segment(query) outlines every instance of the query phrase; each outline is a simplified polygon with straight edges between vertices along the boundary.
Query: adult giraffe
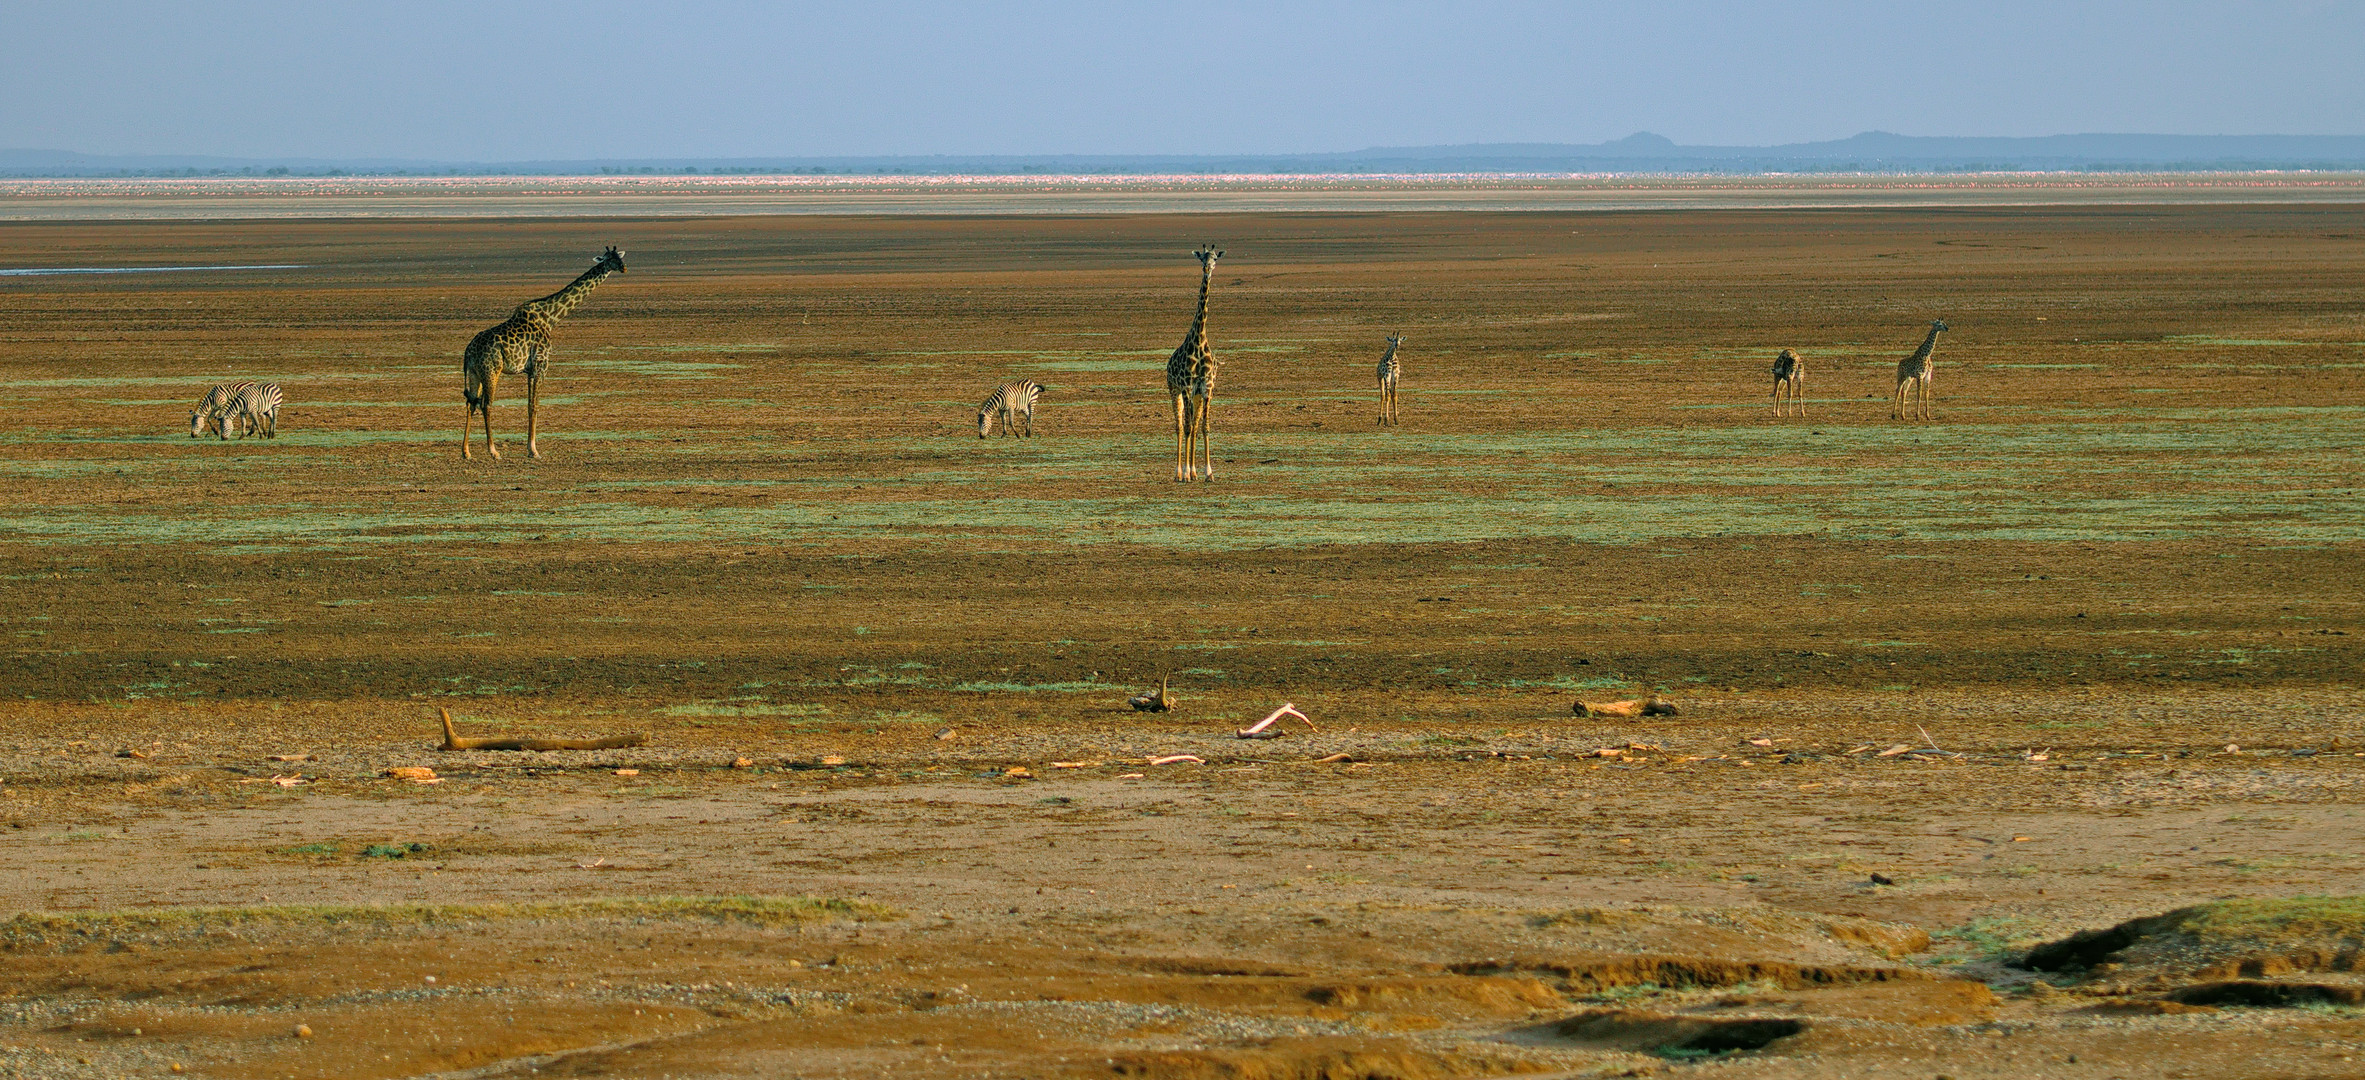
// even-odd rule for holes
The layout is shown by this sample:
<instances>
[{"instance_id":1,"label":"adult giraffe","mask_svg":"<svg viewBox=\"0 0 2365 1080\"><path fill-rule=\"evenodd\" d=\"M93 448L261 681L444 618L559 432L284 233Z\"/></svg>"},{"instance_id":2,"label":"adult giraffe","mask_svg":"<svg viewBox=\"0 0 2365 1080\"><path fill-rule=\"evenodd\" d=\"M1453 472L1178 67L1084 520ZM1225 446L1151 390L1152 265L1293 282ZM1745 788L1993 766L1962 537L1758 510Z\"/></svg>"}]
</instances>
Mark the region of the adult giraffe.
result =
<instances>
[{"instance_id":1,"label":"adult giraffe","mask_svg":"<svg viewBox=\"0 0 2365 1080\"><path fill-rule=\"evenodd\" d=\"M554 323L583 301L609 274L625 272L622 250L610 246L590 269L556 293L519 305L507 320L476 335L466 348L463 359L464 393L467 408L462 437L463 459L471 458L467 441L478 413L483 415L486 450L496 461L502 457L493 440L489 413L500 376L524 374L527 381L527 420L529 456L538 460L537 423L538 384L546 365L550 331Z\"/></svg>"},{"instance_id":2,"label":"adult giraffe","mask_svg":"<svg viewBox=\"0 0 2365 1080\"><path fill-rule=\"evenodd\" d=\"M1194 450L1204 465L1204 479L1212 481L1212 460L1207 447L1208 410L1218 363L1212 360L1205 334L1212 268L1224 252L1204 245L1193 254L1202 263L1202 278L1195 315L1183 341L1173 353L1166 367L1167 390L1173 401L1177 439L1176 480L1185 482L1199 477L1198 463L1193 461Z\"/></svg>"}]
</instances>

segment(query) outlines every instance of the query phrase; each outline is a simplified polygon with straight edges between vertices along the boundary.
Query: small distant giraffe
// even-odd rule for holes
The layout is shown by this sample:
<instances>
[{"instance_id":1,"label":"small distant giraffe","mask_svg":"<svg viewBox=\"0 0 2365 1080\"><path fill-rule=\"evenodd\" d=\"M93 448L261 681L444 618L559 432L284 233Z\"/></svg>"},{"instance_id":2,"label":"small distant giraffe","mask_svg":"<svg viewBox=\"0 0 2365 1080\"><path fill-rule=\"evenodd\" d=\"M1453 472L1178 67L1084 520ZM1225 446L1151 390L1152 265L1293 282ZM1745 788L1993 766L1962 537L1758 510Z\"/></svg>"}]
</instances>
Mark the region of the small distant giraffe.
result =
<instances>
[{"instance_id":1,"label":"small distant giraffe","mask_svg":"<svg viewBox=\"0 0 2365 1080\"><path fill-rule=\"evenodd\" d=\"M583 301L608 274L625 272L622 250L609 246L593 267L558 292L519 305L507 320L476 335L466 348L463 361L464 393L467 408L462 441L463 459L470 459L468 438L478 413L483 415L486 450L496 461L502 456L493 441L490 410L500 376L523 374L527 380L527 426L529 456L538 460L537 421L538 383L547 365L550 332L554 323Z\"/></svg>"},{"instance_id":2,"label":"small distant giraffe","mask_svg":"<svg viewBox=\"0 0 2365 1080\"><path fill-rule=\"evenodd\" d=\"M1791 349L1782 349L1770 369L1774 377L1773 402L1776 417L1784 416L1784 391L1788 390L1790 403L1796 407L1798 415L1803 416L1803 403L1798 397L1805 372L1803 360Z\"/></svg>"},{"instance_id":3,"label":"small distant giraffe","mask_svg":"<svg viewBox=\"0 0 2365 1080\"><path fill-rule=\"evenodd\" d=\"M1181 345L1174 351L1166 367L1167 390L1173 401L1177 439L1176 480L1185 482L1199 477L1199 462L1193 460L1194 451L1204 463L1204 479L1212 481L1212 461L1207 442L1209 407L1218 363L1212 359L1205 337L1207 309L1213 267L1224 252L1204 245L1193 254L1202 263L1202 280L1193 321Z\"/></svg>"},{"instance_id":4,"label":"small distant giraffe","mask_svg":"<svg viewBox=\"0 0 2365 1080\"><path fill-rule=\"evenodd\" d=\"M1397 357L1398 350L1405 339L1400 335L1392 334L1386 338L1386 348L1376 367L1376 374L1381 400L1381 410L1378 423L1384 426L1394 426L1400 423L1398 411L1398 384L1401 371L1401 364Z\"/></svg>"},{"instance_id":5,"label":"small distant giraffe","mask_svg":"<svg viewBox=\"0 0 2365 1080\"><path fill-rule=\"evenodd\" d=\"M1914 353L1899 362L1897 370L1892 419L1908 419L1907 397L1910 386L1919 405L1920 419L1931 419L1929 404L1932 369L1932 355L1939 334L1950 328L1942 321L1933 321L1928 334Z\"/></svg>"}]
</instances>

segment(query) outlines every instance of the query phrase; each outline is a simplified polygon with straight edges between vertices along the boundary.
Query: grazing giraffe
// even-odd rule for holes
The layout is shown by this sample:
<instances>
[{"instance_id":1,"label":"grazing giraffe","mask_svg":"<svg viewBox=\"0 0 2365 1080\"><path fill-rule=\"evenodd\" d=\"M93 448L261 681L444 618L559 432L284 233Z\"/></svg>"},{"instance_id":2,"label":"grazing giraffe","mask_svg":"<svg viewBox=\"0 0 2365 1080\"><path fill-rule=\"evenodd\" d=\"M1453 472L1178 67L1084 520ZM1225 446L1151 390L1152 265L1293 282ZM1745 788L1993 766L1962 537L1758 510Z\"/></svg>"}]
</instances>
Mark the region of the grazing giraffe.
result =
<instances>
[{"instance_id":1,"label":"grazing giraffe","mask_svg":"<svg viewBox=\"0 0 2365 1080\"><path fill-rule=\"evenodd\" d=\"M1386 338L1386 348L1376 367L1376 375L1381 398L1381 411L1378 423L1385 426L1393 426L1400 423L1398 412L1398 384L1402 366L1397 357L1397 352L1404 339L1401 335L1392 334Z\"/></svg>"},{"instance_id":2,"label":"grazing giraffe","mask_svg":"<svg viewBox=\"0 0 2365 1080\"><path fill-rule=\"evenodd\" d=\"M1185 338L1172 355L1166 367L1167 390L1173 400L1177 440L1176 480L1186 482L1199 476L1198 463L1193 461L1194 450L1205 464L1204 479L1212 481L1212 461L1207 444L1208 412L1218 363L1213 361L1206 343L1205 329L1212 268L1224 252L1204 245L1193 254L1202 263L1202 278L1195 315Z\"/></svg>"},{"instance_id":3,"label":"grazing giraffe","mask_svg":"<svg viewBox=\"0 0 2365 1080\"><path fill-rule=\"evenodd\" d=\"M1784 416L1784 392L1787 387L1790 402L1797 407L1798 415L1803 416L1803 403L1798 397L1804 374L1804 361L1791 349L1782 349L1770 369L1774 377L1773 401L1776 417Z\"/></svg>"},{"instance_id":4,"label":"grazing giraffe","mask_svg":"<svg viewBox=\"0 0 2365 1080\"><path fill-rule=\"evenodd\" d=\"M463 362L464 394L467 409L462 438L463 459L471 458L467 440L478 413L483 415L486 450L496 461L502 456L493 441L490 410L500 376L524 374L527 381L527 420L529 457L538 459L537 423L538 383L547 365L550 331L554 323L583 301L608 274L625 272L622 250L609 246L593 267L558 292L519 305L507 320L476 335L465 349Z\"/></svg>"},{"instance_id":5,"label":"grazing giraffe","mask_svg":"<svg viewBox=\"0 0 2365 1080\"><path fill-rule=\"evenodd\" d=\"M1907 396L1910 386L1919 405L1920 419L1931 419L1929 404L1933 352L1939 334L1950 328L1942 321L1933 321L1928 334L1914 353L1899 362L1897 370L1892 419L1907 419Z\"/></svg>"}]
</instances>

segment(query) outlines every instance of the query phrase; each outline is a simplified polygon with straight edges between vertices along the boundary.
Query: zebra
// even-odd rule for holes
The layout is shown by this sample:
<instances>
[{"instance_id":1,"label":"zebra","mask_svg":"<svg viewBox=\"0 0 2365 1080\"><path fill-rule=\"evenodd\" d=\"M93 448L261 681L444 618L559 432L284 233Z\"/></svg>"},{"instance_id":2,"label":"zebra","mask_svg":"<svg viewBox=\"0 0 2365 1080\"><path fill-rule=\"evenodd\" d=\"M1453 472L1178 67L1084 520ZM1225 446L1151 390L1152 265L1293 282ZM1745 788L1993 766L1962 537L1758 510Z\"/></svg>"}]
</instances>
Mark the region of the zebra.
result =
<instances>
[{"instance_id":1,"label":"zebra","mask_svg":"<svg viewBox=\"0 0 2365 1080\"><path fill-rule=\"evenodd\" d=\"M997 420L1001 421L1005 436L1020 434L1021 425L1026 438L1032 436L1032 417L1036 401L1048 388L1032 380L1021 379L1001 384L981 403L978 413L978 433L981 440L990 434Z\"/></svg>"},{"instance_id":2,"label":"zebra","mask_svg":"<svg viewBox=\"0 0 2365 1080\"><path fill-rule=\"evenodd\" d=\"M267 438L276 438L276 414L282 403L282 391L277 383L247 383L234 384L227 402L221 408L215 420L219 437L227 441L229 427L239 426L242 439L258 433Z\"/></svg>"},{"instance_id":3,"label":"zebra","mask_svg":"<svg viewBox=\"0 0 2365 1080\"><path fill-rule=\"evenodd\" d=\"M197 438L219 424L234 398L257 384L242 381L217 385L211 388L190 414L190 438Z\"/></svg>"}]
</instances>

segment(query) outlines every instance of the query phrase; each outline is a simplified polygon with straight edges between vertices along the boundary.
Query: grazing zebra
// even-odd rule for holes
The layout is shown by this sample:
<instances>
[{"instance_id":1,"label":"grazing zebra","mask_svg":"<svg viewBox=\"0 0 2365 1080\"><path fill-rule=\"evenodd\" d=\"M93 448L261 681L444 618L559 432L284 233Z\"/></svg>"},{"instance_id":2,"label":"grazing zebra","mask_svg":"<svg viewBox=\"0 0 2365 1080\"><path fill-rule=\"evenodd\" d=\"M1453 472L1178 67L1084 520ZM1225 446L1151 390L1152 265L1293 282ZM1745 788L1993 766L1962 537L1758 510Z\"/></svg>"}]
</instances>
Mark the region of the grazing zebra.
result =
<instances>
[{"instance_id":1,"label":"grazing zebra","mask_svg":"<svg viewBox=\"0 0 2365 1080\"><path fill-rule=\"evenodd\" d=\"M1790 403L1796 407L1799 415L1803 416L1803 402L1799 401L1798 396L1805 372L1803 360L1792 350L1783 348L1773 363L1771 371L1774 377L1773 403L1777 418L1784 415L1784 390L1788 389Z\"/></svg>"},{"instance_id":2,"label":"grazing zebra","mask_svg":"<svg viewBox=\"0 0 2365 1080\"><path fill-rule=\"evenodd\" d=\"M1398 349L1405 339L1400 335L1390 335L1385 339L1387 346L1376 368L1376 376L1381 398L1381 411L1378 423L1384 426L1392 426L1399 423L1397 404L1397 390L1401 369L1401 363L1397 356Z\"/></svg>"},{"instance_id":3,"label":"grazing zebra","mask_svg":"<svg viewBox=\"0 0 2365 1080\"><path fill-rule=\"evenodd\" d=\"M196 438L211 430L224 427L224 417L233 410L233 406L242 396L259 392L267 392L274 420L280 392L276 384L260 385L251 381L241 381L213 386L190 414L190 437ZM223 429L221 438L227 439L227 432Z\"/></svg>"},{"instance_id":4,"label":"grazing zebra","mask_svg":"<svg viewBox=\"0 0 2365 1080\"><path fill-rule=\"evenodd\" d=\"M1019 434L1022 423L1025 437L1032 437L1032 417L1036 401L1048 388L1032 380L1017 380L1000 384L978 408L978 430L980 439L988 437L998 419L1002 423L1005 436Z\"/></svg>"},{"instance_id":5,"label":"grazing zebra","mask_svg":"<svg viewBox=\"0 0 2365 1080\"><path fill-rule=\"evenodd\" d=\"M234 393L217 420L220 438L226 441L228 429L234 425L240 427L242 439L258 432L266 438L276 438L276 414L282 403L282 390L277 383L243 383Z\"/></svg>"}]
</instances>

